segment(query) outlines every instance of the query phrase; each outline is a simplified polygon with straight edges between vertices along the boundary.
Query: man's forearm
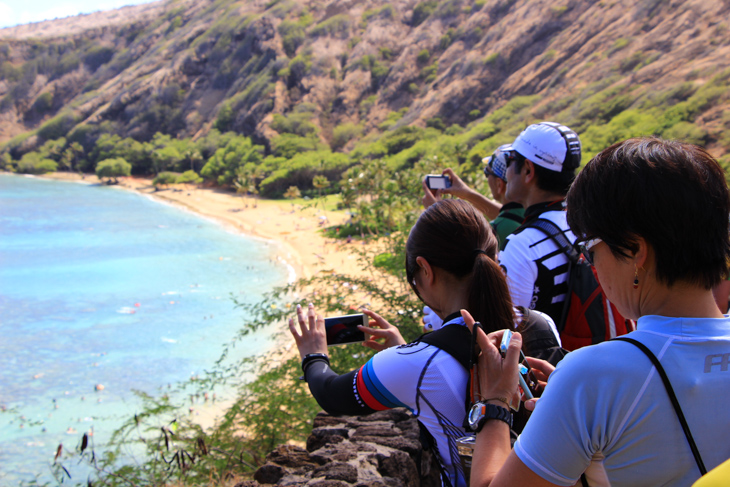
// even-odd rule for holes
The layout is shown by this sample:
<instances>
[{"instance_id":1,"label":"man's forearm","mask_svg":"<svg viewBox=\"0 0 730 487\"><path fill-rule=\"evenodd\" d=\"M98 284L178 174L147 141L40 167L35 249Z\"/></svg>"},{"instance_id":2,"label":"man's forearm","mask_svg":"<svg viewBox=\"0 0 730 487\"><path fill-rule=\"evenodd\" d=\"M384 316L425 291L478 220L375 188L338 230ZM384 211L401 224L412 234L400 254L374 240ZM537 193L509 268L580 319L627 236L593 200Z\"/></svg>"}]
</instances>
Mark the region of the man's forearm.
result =
<instances>
[{"instance_id":1,"label":"man's forearm","mask_svg":"<svg viewBox=\"0 0 730 487\"><path fill-rule=\"evenodd\" d=\"M474 190L470 189L459 197L469 202L486 216L490 221L496 219L501 209L502 205Z\"/></svg>"}]
</instances>

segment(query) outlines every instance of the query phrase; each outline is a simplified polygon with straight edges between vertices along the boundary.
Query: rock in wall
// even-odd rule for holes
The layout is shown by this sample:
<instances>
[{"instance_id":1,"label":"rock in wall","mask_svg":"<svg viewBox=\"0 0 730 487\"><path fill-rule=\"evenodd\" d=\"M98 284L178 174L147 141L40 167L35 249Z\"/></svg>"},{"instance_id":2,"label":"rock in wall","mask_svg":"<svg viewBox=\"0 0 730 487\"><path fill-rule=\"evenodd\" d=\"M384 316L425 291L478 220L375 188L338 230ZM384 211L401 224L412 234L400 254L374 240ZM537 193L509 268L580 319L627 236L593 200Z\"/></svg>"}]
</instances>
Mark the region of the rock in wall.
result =
<instances>
[{"instance_id":1,"label":"rock in wall","mask_svg":"<svg viewBox=\"0 0 730 487\"><path fill-rule=\"evenodd\" d=\"M267 456L267 462L254 473L254 480L240 483L235 487L254 487L261 485L328 487L441 487L440 469L432 452L423 450L419 438L420 434L417 420L405 409L394 409L363 416L331 416L321 411L315 418L312 432L306 443L306 449L290 445L281 445Z\"/></svg>"}]
</instances>

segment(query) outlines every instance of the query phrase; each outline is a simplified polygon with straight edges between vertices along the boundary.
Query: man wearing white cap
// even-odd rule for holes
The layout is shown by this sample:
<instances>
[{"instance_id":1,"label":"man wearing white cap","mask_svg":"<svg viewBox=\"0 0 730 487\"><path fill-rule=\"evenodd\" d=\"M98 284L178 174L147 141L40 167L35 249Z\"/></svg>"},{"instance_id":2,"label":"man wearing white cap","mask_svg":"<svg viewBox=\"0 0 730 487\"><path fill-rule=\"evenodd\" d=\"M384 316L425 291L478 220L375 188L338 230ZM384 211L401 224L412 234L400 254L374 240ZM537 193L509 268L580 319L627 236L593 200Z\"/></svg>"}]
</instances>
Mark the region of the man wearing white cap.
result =
<instances>
[{"instance_id":1,"label":"man wearing white cap","mask_svg":"<svg viewBox=\"0 0 730 487\"><path fill-rule=\"evenodd\" d=\"M494 200L491 199L471 188L465 183L449 167L442 172L449 177L451 184L450 188L431 190L423 180L424 195L422 202L426 208L440 199L442 194L449 194L468 201L476 208L487 216L494 232L500 243L500 250L503 249L507 236L519 228L523 221L524 209L522 205L506 198L505 194L507 181L506 176L508 161L514 154L512 150L505 150L510 145L502 145L492 155L481 160L486 164L484 171Z\"/></svg>"},{"instance_id":2,"label":"man wearing white cap","mask_svg":"<svg viewBox=\"0 0 730 487\"><path fill-rule=\"evenodd\" d=\"M513 157L508 160L506 198L510 201L515 201L525 206L525 221L521 228L509 236L499 256L499 261L507 276L513 305L541 311L551 316L556 323L560 321L567 290L568 264L567 257L545 233L529 225L539 218L550 220L560 228L568 240L574 243L576 239L567 224L564 199L580 164L581 152L580 141L576 133L567 127L553 122L543 122L528 126L505 151L513 151Z\"/></svg>"}]
</instances>

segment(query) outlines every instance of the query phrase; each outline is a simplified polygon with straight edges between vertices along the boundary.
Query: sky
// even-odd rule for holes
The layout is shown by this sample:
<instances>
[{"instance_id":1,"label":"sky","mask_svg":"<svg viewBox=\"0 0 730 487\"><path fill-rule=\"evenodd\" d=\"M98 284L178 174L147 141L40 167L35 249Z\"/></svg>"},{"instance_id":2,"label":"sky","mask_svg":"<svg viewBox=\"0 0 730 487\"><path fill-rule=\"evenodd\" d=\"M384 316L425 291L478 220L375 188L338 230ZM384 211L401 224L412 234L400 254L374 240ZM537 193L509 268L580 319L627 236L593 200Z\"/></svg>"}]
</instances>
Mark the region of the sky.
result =
<instances>
[{"instance_id":1,"label":"sky","mask_svg":"<svg viewBox=\"0 0 730 487\"><path fill-rule=\"evenodd\" d=\"M60 18L103 10L110 10L129 5L148 3L154 0L0 0L0 28L52 19Z\"/></svg>"}]
</instances>

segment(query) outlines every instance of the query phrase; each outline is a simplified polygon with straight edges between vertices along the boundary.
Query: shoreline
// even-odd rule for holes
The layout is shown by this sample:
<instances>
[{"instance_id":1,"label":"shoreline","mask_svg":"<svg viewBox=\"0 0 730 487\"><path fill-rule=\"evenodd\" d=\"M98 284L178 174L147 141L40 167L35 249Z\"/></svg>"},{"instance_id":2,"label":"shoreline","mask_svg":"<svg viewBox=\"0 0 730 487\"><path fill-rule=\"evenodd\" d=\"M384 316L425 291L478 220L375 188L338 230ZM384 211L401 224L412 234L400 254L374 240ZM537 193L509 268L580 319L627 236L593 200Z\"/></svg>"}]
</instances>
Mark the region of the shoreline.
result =
<instances>
[{"instance_id":1,"label":"shoreline","mask_svg":"<svg viewBox=\"0 0 730 487\"><path fill-rule=\"evenodd\" d=\"M356 255L347 248L361 243L353 241L349 244L324 237L319 230L324 226L344 224L348 218L344 211L326 211L327 224L320 226L319 222L323 212L320 208L306 207L282 201L256 199L253 207L254 200L215 188L200 188L187 185L156 191L151 183L151 178L124 177L116 187L136 193L214 221L233 233L271 243L272 257L287 267L290 272L286 281L290 283L300 278L310 278L321 272L343 274L355 277L372 277L359 266ZM189 413L195 416L193 421L205 429L213 427L223 416L236 398L219 398L217 402L196 403ZM265 355L273 358L272 354L284 360L297 352L293 339L286 332ZM85 184L100 184L96 175L81 176L75 173L56 172L32 177Z\"/></svg>"}]
</instances>

